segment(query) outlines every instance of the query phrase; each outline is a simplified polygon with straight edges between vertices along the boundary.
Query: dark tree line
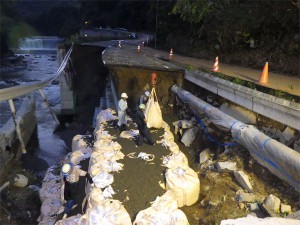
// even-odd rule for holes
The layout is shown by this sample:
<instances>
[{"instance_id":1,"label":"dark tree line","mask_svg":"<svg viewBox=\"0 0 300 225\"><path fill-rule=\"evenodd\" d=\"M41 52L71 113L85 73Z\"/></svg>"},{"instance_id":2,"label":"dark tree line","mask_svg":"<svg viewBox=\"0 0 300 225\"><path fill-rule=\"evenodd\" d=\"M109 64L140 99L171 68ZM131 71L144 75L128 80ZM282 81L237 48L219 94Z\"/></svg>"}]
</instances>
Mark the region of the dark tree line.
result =
<instances>
[{"instance_id":1,"label":"dark tree line","mask_svg":"<svg viewBox=\"0 0 300 225\"><path fill-rule=\"evenodd\" d=\"M63 37L67 37L79 31L87 20L89 27L123 27L133 31L140 31L154 33L157 29L157 44L162 48L177 47L177 52L184 54L195 54L192 56L211 57L215 54L228 55L234 53L237 49L254 48L272 52L278 52L289 55L299 56L299 13L300 5L299 0L179 0L114 0L110 1L106 0L39 1L27 0L9 1L3 0L1 4L1 51L7 51L7 41L12 35L8 35L16 24L21 22L27 25L26 31L30 27L32 32L42 35L57 35ZM204 52L212 52L210 56Z\"/></svg>"}]
</instances>

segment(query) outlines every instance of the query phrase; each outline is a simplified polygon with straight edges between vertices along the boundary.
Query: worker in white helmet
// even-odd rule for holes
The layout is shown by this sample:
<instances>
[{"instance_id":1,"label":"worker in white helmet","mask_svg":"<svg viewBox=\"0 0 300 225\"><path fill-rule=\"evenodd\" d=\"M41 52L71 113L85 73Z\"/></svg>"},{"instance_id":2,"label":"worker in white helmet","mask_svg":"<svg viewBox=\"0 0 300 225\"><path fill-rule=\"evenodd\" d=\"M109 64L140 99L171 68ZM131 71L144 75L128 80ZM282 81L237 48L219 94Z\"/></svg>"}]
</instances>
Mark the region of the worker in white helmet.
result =
<instances>
[{"instance_id":1,"label":"worker in white helmet","mask_svg":"<svg viewBox=\"0 0 300 225\"><path fill-rule=\"evenodd\" d=\"M127 120L126 119L126 112L128 109L127 101L128 97L126 93L122 93L121 96L121 98L118 103L118 121L117 125L118 125L120 131L122 131L126 129Z\"/></svg>"},{"instance_id":2,"label":"worker in white helmet","mask_svg":"<svg viewBox=\"0 0 300 225\"><path fill-rule=\"evenodd\" d=\"M140 97L139 99L138 106L141 104L142 104L146 105L148 101L150 96L150 92L149 91L145 91Z\"/></svg>"},{"instance_id":3,"label":"worker in white helmet","mask_svg":"<svg viewBox=\"0 0 300 225\"><path fill-rule=\"evenodd\" d=\"M80 177L85 177L94 187L93 181L89 174L85 171L81 170L79 167L75 166L71 163L67 163L62 166L63 185L62 188L61 197L62 203L66 201L66 205L64 213L64 218L66 218L69 214L70 213L72 208L76 207L78 203L82 202L82 201L84 197L84 190L80 190L80 185L79 183Z\"/></svg>"},{"instance_id":4,"label":"worker in white helmet","mask_svg":"<svg viewBox=\"0 0 300 225\"><path fill-rule=\"evenodd\" d=\"M146 139L149 145L154 145L154 142L151 135L149 128L149 124L148 124L143 112L144 109L145 111L145 105L140 103L139 108L135 114L134 118L133 118L136 123L138 126L139 134L136 140L136 144L137 146L141 146L143 144L144 138Z\"/></svg>"}]
</instances>

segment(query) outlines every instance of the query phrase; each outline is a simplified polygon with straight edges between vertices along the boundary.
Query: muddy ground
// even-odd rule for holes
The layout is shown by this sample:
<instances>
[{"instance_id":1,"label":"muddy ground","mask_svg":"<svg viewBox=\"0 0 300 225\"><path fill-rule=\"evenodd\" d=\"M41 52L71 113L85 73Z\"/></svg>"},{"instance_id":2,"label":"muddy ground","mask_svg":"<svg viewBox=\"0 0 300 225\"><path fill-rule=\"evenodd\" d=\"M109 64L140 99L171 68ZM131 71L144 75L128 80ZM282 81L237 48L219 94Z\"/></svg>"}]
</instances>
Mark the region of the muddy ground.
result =
<instances>
[{"instance_id":1,"label":"muddy ground","mask_svg":"<svg viewBox=\"0 0 300 225\"><path fill-rule=\"evenodd\" d=\"M200 151L208 147L212 150L211 159L216 160L224 161L228 160L237 162L238 168L243 170L249 175L254 188L254 193L265 197L272 194L280 198L281 201L292 206L292 211L300 210L300 203L299 194L290 186L273 175L266 169L261 166L253 160L248 151L239 146L232 149L227 153L213 154L218 152L216 146L204 138L200 132L193 145L189 148L178 142L181 151L185 153L188 158L190 167L194 169L199 175L201 189L199 199L195 204L189 207L185 206L181 208L187 216L188 220L191 225L202 224L204 225L219 224L222 219L242 217L250 213L247 205L242 206L235 200L236 192L242 188L237 183L232 174L226 173L218 173L213 166L200 169L200 167L197 163L199 159L198 155ZM165 168L161 166L161 157L170 153L170 151L158 144L150 146L145 143L142 147L136 147L133 141L117 137L117 141L122 145L122 152L126 155L132 152L144 152L155 155L155 160L151 162L147 162L141 159L134 159L126 157L118 162L124 163L124 169L118 173L114 173L114 182L112 186L115 192L114 199L121 200L133 221L138 212L150 206L150 203L155 200L156 196L161 196L165 191L158 183L164 181L164 176ZM40 205L39 201L38 194L30 188L18 188L11 186L1 193L1 207L5 207L6 211L1 208L0 220L0 224L37 224L36 220L39 214L39 209ZM67 146L71 146L71 141L74 135L79 134L85 134L89 126L84 124L79 118L74 118L78 120L56 130L56 134L61 135L61 138L65 140ZM30 178L29 184L40 186L42 181L31 173L26 171L22 170L20 163L14 163L7 175L10 177L17 172L24 174ZM176 121L177 117L171 113L163 115L164 120L169 123L172 131L174 132L171 122ZM159 140L164 130L156 130L152 133L154 140ZM118 135L118 131L111 127L107 130L113 135ZM81 207L73 209L72 214L76 214L81 212ZM267 215L259 211L255 213L262 218ZM85 160L83 169L87 169L88 161ZM8 220L7 213L10 212L10 220Z\"/></svg>"}]
</instances>

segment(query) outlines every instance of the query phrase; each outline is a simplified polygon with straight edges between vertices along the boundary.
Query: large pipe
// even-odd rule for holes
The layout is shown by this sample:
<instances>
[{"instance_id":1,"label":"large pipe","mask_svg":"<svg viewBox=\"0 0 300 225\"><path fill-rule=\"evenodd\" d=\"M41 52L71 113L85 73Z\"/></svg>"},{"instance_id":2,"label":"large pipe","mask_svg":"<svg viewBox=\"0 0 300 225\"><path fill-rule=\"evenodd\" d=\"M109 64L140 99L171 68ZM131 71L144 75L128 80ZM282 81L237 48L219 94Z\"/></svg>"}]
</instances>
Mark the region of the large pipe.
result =
<instances>
[{"instance_id":1,"label":"large pipe","mask_svg":"<svg viewBox=\"0 0 300 225\"><path fill-rule=\"evenodd\" d=\"M247 125L222 112L218 109L210 105L194 95L178 86L174 85L171 90L185 103L189 105L196 115L206 115L210 121L222 129L231 131L233 138L240 144L245 147L258 162L269 169L273 174L286 181L298 191L300 191L300 153L286 146L262 133L253 126Z\"/></svg>"}]
</instances>

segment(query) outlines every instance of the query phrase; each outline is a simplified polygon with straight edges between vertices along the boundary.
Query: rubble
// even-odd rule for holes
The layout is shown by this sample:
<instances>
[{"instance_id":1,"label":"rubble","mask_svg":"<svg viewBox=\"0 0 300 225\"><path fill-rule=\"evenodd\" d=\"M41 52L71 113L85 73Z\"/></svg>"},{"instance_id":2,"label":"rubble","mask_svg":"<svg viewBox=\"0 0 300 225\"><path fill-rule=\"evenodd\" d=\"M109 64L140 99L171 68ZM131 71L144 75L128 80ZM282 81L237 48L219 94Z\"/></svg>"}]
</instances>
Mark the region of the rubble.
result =
<instances>
[{"instance_id":1,"label":"rubble","mask_svg":"<svg viewBox=\"0 0 300 225\"><path fill-rule=\"evenodd\" d=\"M280 208L281 213L285 213L290 214L291 212L291 206L289 205L282 204L281 203Z\"/></svg>"},{"instance_id":2,"label":"rubble","mask_svg":"<svg viewBox=\"0 0 300 225\"><path fill-rule=\"evenodd\" d=\"M216 163L216 167L218 171L219 172L232 172L237 170L237 167L236 162L218 162Z\"/></svg>"},{"instance_id":3,"label":"rubble","mask_svg":"<svg viewBox=\"0 0 300 225\"><path fill-rule=\"evenodd\" d=\"M251 184L249 180L247 175L242 171L234 171L234 175L238 182L242 187L250 192L252 192L252 188L253 189Z\"/></svg>"},{"instance_id":4,"label":"rubble","mask_svg":"<svg viewBox=\"0 0 300 225\"><path fill-rule=\"evenodd\" d=\"M277 213L279 213L280 207L280 201L281 203L280 199L275 196L271 194L271 195L268 196L265 200L265 204L268 208L269 209L274 212Z\"/></svg>"},{"instance_id":5,"label":"rubble","mask_svg":"<svg viewBox=\"0 0 300 225\"><path fill-rule=\"evenodd\" d=\"M202 151L199 155L199 159L200 161L199 160L200 165L204 163L209 159L210 150L211 149L207 148L206 149Z\"/></svg>"}]
</instances>

